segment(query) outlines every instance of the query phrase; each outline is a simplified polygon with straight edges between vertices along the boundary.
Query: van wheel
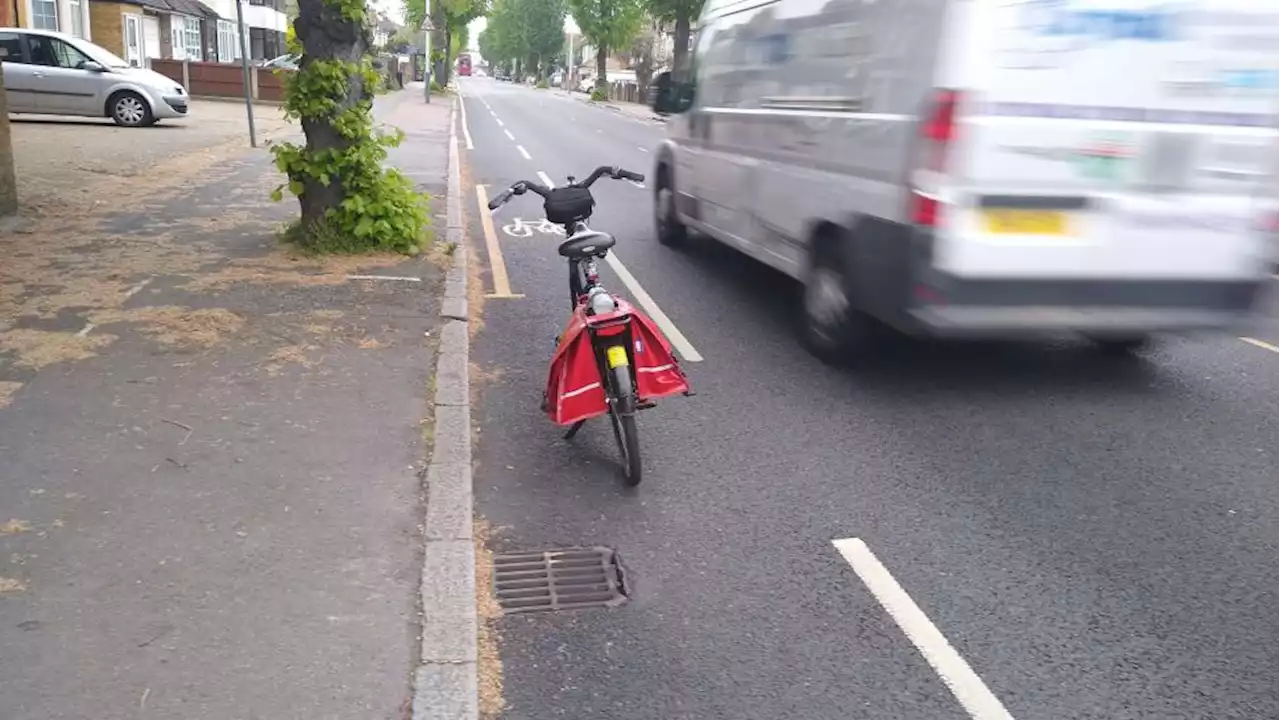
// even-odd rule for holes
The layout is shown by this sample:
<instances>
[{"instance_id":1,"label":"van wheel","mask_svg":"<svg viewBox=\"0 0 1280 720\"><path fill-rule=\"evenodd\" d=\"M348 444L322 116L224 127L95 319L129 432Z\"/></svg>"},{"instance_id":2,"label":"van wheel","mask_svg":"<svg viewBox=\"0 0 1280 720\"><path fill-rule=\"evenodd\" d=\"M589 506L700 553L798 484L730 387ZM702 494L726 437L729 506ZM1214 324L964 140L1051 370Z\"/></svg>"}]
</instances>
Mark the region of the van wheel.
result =
<instances>
[{"instance_id":1,"label":"van wheel","mask_svg":"<svg viewBox=\"0 0 1280 720\"><path fill-rule=\"evenodd\" d=\"M1152 346L1152 338L1147 335L1134 335L1136 336L1112 337L1093 337L1091 340L1099 352L1105 356L1112 357L1130 357Z\"/></svg>"},{"instance_id":2,"label":"van wheel","mask_svg":"<svg viewBox=\"0 0 1280 720\"><path fill-rule=\"evenodd\" d=\"M659 169L655 190L654 211L654 222L658 240L663 246L678 247L687 242L688 230L680 221L676 207L674 186L670 171L665 165Z\"/></svg>"},{"instance_id":3,"label":"van wheel","mask_svg":"<svg viewBox=\"0 0 1280 720\"><path fill-rule=\"evenodd\" d=\"M874 321L857 308L853 300L853 289L846 263L840 256L839 248L833 244L824 247L820 243L815 249L812 265L804 281L802 304L803 314L802 335L805 346L823 362L836 366L844 366L864 358L869 354L875 333Z\"/></svg>"},{"instance_id":4,"label":"van wheel","mask_svg":"<svg viewBox=\"0 0 1280 720\"><path fill-rule=\"evenodd\" d=\"M140 94L130 91L124 91L114 94L108 101L107 108L109 115L116 124L126 127L144 127L155 123L155 119L148 103Z\"/></svg>"}]
</instances>

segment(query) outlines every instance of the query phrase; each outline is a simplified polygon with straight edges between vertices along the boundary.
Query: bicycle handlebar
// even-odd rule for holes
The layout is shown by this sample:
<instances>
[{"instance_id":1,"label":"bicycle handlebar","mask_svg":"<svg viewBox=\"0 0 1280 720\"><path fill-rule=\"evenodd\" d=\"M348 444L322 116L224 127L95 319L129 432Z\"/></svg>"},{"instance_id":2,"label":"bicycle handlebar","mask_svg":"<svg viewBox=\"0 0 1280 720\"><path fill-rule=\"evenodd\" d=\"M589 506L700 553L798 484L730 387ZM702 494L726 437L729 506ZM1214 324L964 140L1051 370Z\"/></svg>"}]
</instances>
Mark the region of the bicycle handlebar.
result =
<instances>
[{"instance_id":1,"label":"bicycle handlebar","mask_svg":"<svg viewBox=\"0 0 1280 720\"><path fill-rule=\"evenodd\" d=\"M527 191L531 191L545 198L553 189L534 181L522 180L516 182L493 198L488 204L490 211L495 210L507 202L514 195L522 195ZM597 179L608 174L612 179L627 180L635 182L643 182L645 178L643 174L632 172L616 166L599 166L588 176L586 180L568 183L567 187L589 188Z\"/></svg>"}]
</instances>

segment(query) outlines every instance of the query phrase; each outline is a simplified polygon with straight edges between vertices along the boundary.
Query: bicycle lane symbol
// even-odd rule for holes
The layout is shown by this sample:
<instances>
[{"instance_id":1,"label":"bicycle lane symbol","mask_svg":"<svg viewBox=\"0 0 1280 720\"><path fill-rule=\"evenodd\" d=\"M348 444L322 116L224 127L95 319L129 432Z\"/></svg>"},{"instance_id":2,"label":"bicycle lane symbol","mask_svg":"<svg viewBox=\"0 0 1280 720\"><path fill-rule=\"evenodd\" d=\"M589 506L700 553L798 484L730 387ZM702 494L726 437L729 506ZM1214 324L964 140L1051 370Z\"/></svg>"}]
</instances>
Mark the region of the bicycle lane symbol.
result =
<instances>
[{"instance_id":1,"label":"bicycle lane symbol","mask_svg":"<svg viewBox=\"0 0 1280 720\"><path fill-rule=\"evenodd\" d=\"M514 218L512 222L502 226L503 233L513 238L529 238L535 234L565 235L563 227L550 222L544 218L534 221L529 221L518 218Z\"/></svg>"}]
</instances>

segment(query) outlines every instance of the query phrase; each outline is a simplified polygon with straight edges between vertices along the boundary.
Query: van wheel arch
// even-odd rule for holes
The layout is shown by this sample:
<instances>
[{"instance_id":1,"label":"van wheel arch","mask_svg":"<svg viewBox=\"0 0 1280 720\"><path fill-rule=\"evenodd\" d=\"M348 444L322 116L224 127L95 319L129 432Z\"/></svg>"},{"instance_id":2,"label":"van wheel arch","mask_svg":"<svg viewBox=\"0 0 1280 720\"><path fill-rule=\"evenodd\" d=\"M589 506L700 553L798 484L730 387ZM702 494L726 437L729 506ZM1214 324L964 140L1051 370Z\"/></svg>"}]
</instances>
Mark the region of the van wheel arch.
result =
<instances>
[{"instance_id":1,"label":"van wheel arch","mask_svg":"<svg viewBox=\"0 0 1280 720\"><path fill-rule=\"evenodd\" d=\"M828 220L822 220L813 224L807 235L809 242L808 262L802 277L803 286L800 305L802 342L812 353L827 364L841 366L864 359L870 353L877 333L874 321L864 313L860 300L861 291L857 286L855 235L849 228Z\"/></svg>"}]
</instances>

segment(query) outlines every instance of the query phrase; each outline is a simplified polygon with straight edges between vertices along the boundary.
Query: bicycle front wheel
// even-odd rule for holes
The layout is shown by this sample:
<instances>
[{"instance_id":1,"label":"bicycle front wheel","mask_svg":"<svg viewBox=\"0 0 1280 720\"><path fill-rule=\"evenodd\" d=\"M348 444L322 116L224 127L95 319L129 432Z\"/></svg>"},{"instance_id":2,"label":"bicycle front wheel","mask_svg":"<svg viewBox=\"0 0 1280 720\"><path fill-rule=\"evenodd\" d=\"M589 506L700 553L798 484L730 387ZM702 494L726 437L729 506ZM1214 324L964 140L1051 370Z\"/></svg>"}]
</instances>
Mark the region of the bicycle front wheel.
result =
<instances>
[{"instance_id":1,"label":"bicycle front wheel","mask_svg":"<svg viewBox=\"0 0 1280 720\"><path fill-rule=\"evenodd\" d=\"M637 486L642 480L642 466L636 419L636 400L629 367L624 365L609 369L609 382L611 397L609 414L616 442L622 457L622 469L625 482L631 486Z\"/></svg>"}]
</instances>

